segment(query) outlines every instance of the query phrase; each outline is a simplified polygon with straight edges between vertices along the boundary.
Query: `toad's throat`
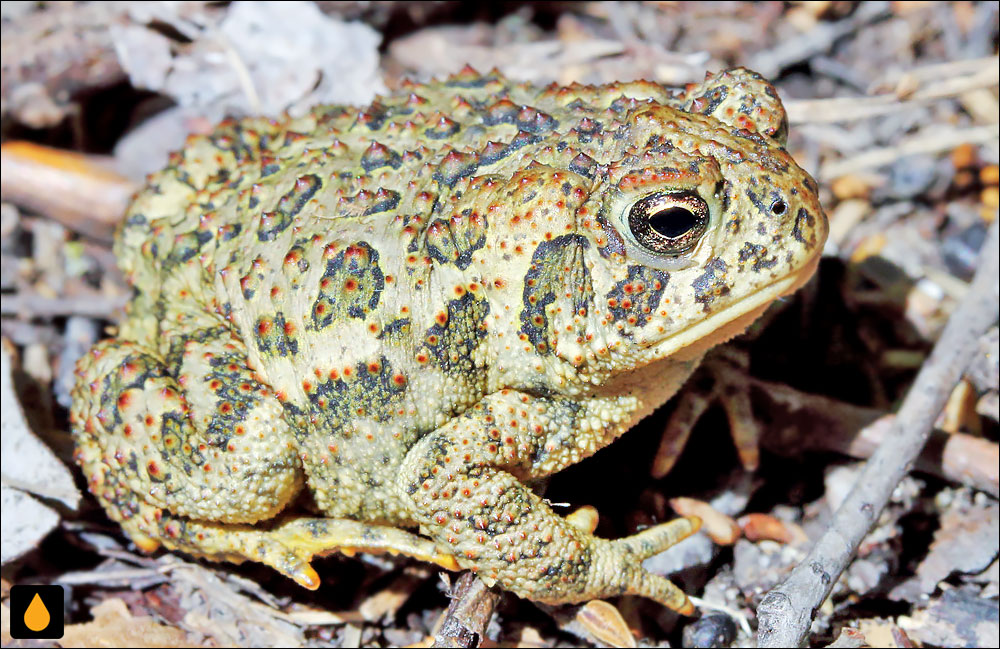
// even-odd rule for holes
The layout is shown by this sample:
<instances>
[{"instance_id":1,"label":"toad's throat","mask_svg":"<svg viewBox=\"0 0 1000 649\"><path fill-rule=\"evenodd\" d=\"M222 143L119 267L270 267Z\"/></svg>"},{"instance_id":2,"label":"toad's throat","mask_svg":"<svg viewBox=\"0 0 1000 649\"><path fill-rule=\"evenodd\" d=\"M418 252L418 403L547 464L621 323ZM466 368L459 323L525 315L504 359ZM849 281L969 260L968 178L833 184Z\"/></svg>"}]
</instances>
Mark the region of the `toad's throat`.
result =
<instances>
[{"instance_id":1,"label":"toad's throat","mask_svg":"<svg viewBox=\"0 0 1000 649\"><path fill-rule=\"evenodd\" d=\"M818 254L796 271L775 280L752 294L744 298L655 344L649 348L654 358L672 357L680 361L698 357L709 348L722 343L742 333L776 299L794 292L808 281L815 271L820 258Z\"/></svg>"}]
</instances>

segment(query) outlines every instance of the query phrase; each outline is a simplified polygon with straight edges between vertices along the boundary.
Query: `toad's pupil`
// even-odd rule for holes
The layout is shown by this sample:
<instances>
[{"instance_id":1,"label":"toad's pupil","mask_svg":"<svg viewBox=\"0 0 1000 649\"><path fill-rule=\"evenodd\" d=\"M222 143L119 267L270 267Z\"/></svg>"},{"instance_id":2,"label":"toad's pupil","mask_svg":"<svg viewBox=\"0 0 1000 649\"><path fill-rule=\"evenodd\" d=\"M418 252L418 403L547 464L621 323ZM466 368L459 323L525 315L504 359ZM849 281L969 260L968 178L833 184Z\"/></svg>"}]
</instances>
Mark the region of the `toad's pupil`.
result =
<instances>
[{"instance_id":1,"label":"toad's pupil","mask_svg":"<svg viewBox=\"0 0 1000 649\"><path fill-rule=\"evenodd\" d=\"M686 234L697 226L699 220L693 212L683 207L674 206L653 213L648 219L650 227L661 236L672 239L680 237Z\"/></svg>"}]
</instances>

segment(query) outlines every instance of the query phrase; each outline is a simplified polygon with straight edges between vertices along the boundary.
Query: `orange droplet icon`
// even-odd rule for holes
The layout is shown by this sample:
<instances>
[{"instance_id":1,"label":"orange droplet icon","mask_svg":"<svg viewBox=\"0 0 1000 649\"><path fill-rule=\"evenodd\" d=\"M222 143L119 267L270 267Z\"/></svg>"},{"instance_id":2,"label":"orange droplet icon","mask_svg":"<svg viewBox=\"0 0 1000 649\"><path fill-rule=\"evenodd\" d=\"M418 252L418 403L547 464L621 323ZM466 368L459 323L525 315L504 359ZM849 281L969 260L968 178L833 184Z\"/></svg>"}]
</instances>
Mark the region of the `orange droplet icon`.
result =
<instances>
[{"instance_id":1,"label":"orange droplet icon","mask_svg":"<svg viewBox=\"0 0 1000 649\"><path fill-rule=\"evenodd\" d=\"M48 611L38 593L35 593L33 598L26 610L24 616L24 622L27 628L35 632L40 632L46 628L49 624L51 619L49 611Z\"/></svg>"}]
</instances>

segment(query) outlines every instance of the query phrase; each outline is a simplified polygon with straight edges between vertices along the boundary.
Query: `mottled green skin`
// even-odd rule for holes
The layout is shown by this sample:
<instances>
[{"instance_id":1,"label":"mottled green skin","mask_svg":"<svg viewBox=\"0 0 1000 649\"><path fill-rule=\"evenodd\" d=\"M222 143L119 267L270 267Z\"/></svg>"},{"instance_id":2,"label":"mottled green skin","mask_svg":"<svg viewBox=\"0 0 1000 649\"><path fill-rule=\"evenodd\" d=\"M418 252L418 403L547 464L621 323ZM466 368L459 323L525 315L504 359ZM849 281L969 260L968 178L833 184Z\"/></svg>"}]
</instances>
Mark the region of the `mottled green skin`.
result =
<instances>
[{"instance_id":1,"label":"mottled green skin","mask_svg":"<svg viewBox=\"0 0 1000 649\"><path fill-rule=\"evenodd\" d=\"M784 151L785 113L769 84L743 69L722 73L676 94L646 81L598 87L536 88L466 71L443 82L409 87L364 109L320 106L301 119L228 121L207 137L193 137L135 200L115 248L136 294L116 338L102 343L81 361L73 411L79 461L101 503L147 549L161 543L211 558L260 559L312 587L311 554L334 548L386 548L467 567L523 596L554 603L634 591L687 611L686 599L665 580L641 570L639 561L695 529L696 521L682 520L621 541L604 541L556 515L520 481L552 474L605 446L674 393L709 347L739 332L773 299L798 287L811 273L827 232L815 185ZM644 257L625 222L630 204L656 190L695 190L711 207L711 228L695 249L673 260ZM334 538L337 521L283 517L276 528L253 524L277 516L305 487L322 517L372 524ZM392 531L416 526L428 540Z\"/></svg>"}]
</instances>

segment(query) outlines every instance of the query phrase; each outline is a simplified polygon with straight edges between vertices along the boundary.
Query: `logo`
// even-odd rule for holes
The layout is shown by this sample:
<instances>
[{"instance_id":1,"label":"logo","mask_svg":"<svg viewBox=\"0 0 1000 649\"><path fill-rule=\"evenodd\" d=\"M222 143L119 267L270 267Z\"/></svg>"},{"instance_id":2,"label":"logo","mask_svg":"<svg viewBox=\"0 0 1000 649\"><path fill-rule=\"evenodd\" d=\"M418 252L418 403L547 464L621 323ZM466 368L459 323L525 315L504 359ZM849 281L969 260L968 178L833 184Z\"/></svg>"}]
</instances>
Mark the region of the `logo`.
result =
<instances>
[{"instance_id":1,"label":"logo","mask_svg":"<svg viewBox=\"0 0 1000 649\"><path fill-rule=\"evenodd\" d=\"M10 592L10 634L14 639L60 639L64 633L64 588L58 585L12 585Z\"/></svg>"}]
</instances>

